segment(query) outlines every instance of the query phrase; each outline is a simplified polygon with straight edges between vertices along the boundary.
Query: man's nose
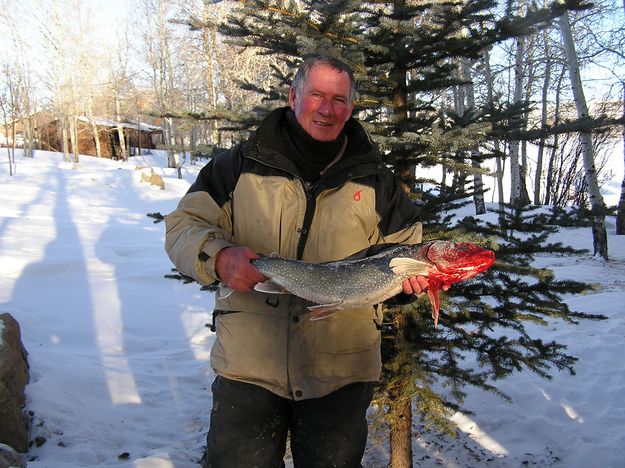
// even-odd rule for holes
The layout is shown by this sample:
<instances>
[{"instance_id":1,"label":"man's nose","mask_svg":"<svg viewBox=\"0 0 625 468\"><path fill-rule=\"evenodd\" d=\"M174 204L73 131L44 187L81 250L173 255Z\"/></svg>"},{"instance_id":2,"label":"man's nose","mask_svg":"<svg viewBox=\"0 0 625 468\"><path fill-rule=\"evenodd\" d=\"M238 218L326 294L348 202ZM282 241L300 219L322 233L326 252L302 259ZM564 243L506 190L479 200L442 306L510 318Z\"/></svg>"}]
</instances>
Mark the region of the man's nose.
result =
<instances>
[{"instance_id":1,"label":"man's nose","mask_svg":"<svg viewBox=\"0 0 625 468\"><path fill-rule=\"evenodd\" d=\"M332 105L331 100L327 99L324 98L317 109L319 113L326 115L329 115L332 111Z\"/></svg>"}]
</instances>

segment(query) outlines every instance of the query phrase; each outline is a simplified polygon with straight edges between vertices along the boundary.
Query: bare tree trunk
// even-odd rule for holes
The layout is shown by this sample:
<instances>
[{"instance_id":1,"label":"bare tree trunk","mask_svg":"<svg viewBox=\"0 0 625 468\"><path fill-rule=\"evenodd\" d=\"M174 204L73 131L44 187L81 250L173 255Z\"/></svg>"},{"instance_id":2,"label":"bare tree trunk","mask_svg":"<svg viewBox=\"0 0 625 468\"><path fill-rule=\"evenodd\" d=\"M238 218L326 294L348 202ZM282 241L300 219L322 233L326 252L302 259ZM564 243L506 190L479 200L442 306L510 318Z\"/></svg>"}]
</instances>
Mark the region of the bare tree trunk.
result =
<instances>
[{"instance_id":1,"label":"bare tree trunk","mask_svg":"<svg viewBox=\"0 0 625 468\"><path fill-rule=\"evenodd\" d=\"M457 85L452 87L454 102L454 111L458 116L464 116L465 110L466 90L464 85ZM452 190L457 193L464 193L466 190L466 183L467 175L465 170L455 170L454 173L452 183ZM464 80L462 59L455 59L456 78L460 81ZM457 160L465 163L464 151L457 151L456 156Z\"/></svg>"},{"instance_id":2,"label":"bare tree trunk","mask_svg":"<svg viewBox=\"0 0 625 468\"><path fill-rule=\"evenodd\" d=\"M529 203L529 198L525 180L526 164L521 159L523 155L521 145L517 139L509 143L510 153L511 186L510 203L525 205ZM524 93L523 80L524 76L524 66L526 62L527 46L526 36L521 36L516 39L515 63L514 70L514 83L513 98L514 104L520 105L523 101ZM525 0L518 0L517 13L521 15L525 14L526 6ZM524 118L521 118L516 125L517 129L521 130L525 127Z\"/></svg>"},{"instance_id":3,"label":"bare tree trunk","mask_svg":"<svg viewBox=\"0 0 625 468\"><path fill-rule=\"evenodd\" d=\"M115 119L117 123L117 130L119 138L120 146L121 158L124 162L128 160L125 137L124 132L124 128L121 122L121 105L118 93L116 91L115 96Z\"/></svg>"},{"instance_id":4,"label":"bare tree trunk","mask_svg":"<svg viewBox=\"0 0 625 468\"><path fill-rule=\"evenodd\" d=\"M15 119L13 119L11 125L12 140L11 149L13 160L15 159L16 139L16 123Z\"/></svg>"},{"instance_id":5,"label":"bare tree trunk","mask_svg":"<svg viewBox=\"0 0 625 468\"><path fill-rule=\"evenodd\" d=\"M168 168L180 168L179 154L175 149L175 140L173 123L173 119L169 117L163 118L164 142L167 149L168 159Z\"/></svg>"},{"instance_id":6,"label":"bare tree trunk","mask_svg":"<svg viewBox=\"0 0 625 468\"><path fill-rule=\"evenodd\" d=\"M621 186L621 192L619 201L618 205L616 221L616 235L625 235L625 173L623 179ZM623 117L625 122L625 81L622 83L623 87ZM623 139L624 161L625 164L625 123L623 125L623 131L622 135ZM625 7L625 0L624 1L624 9Z\"/></svg>"},{"instance_id":7,"label":"bare tree trunk","mask_svg":"<svg viewBox=\"0 0 625 468\"><path fill-rule=\"evenodd\" d=\"M511 185L510 202L514 204L521 202L521 171L519 157L520 142L516 140L510 142L510 159ZM516 51L514 73L515 78L514 83L514 96L513 100L515 104L520 104L522 97L523 61L525 45L525 37L523 36L516 39L517 44Z\"/></svg>"},{"instance_id":8,"label":"bare tree trunk","mask_svg":"<svg viewBox=\"0 0 625 468\"><path fill-rule=\"evenodd\" d=\"M33 158L34 154L33 130L32 121L32 116L28 115L22 119L22 123L24 131L24 156L29 158Z\"/></svg>"},{"instance_id":9,"label":"bare tree trunk","mask_svg":"<svg viewBox=\"0 0 625 468\"><path fill-rule=\"evenodd\" d=\"M79 153L80 149L79 146L78 123L77 116L69 117L69 128L71 144L73 152L73 161L74 165L79 164Z\"/></svg>"},{"instance_id":10,"label":"bare tree trunk","mask_svg":"<svg viewBox=\"0 0 625 468\"><path fill-rule=\"evenodd\" d=\"M554 134L549 156L546 179L545 190L544 204L547 205L553 204L555 200L552 196L555 191L553 186L554 182L553 180L555 159L560 142L560 138L559 134ZM562 87L562 84L567 67L563 66L557 80L555 99L553 122L554 126L558 125L560 122L560 95Z\"/></svg>"},{"instance_id":11,"label":"bare tree trunk","mask_svg":"<svg viewBox=\"0 0 625 468\"><path fill-rule=\"evenodd\" d=\"M447 103L446 101L447 93L446 89L441 92L440 107L440 116L441 128L445 128L446 114L446 107ZM447 171L445 163L446 157L444 153L441 157L441 172L442 170L441 179L441 190L445 190L447 182Z\"/></svg>"},{"instance_id":12,"label":"bare tree trunk","mask_svg":"<svg viewBox=\"0 0 625 468\"><path fill-rule=\"evenodd\" d=\"M69 117L64 116L60 119L61 133L61 142L64 155L64 161L70 162L71 160L69 152L68 129L69 123Z\"/></svg>"},{"instance_id":13,"label":"bare tree trunk","mask_svg":"<svg viewBox=\"0 0 625 468\"><path fill-rule=\"evenodd\" d=\"M591 133L581 132L580 139L587 187L593 218L593 224L592 228L594 255L598 255L608 260L608 242L605 224L605 205L600 190L595 166ZM584 118L589 115L579 70L579 65L568 14L566 11L558 20L562 34L570 80L577 112L578 118Z\"/></svg>"},{"instance_id":14,"label":"bare tree trunk","mask_svg":"<svg viewBox=\"0 0 625 468\"><path fill-rule=\"evenodd\" d=\"M527 79L523 96L524 101L529 101L532 95L532 90L535 78L534 65L535 41L535 36L530 36L525 48L524 61L527 66ZM528 170L529 166L527 152L528 140L522 140L521 145L520 172L520 179L521 199L525 205L530 203L530 198L527 186ZM526 105L521 124L523 130L527 129L529 119L530 107Z\"/></svg>"},{"instance_id":15,"label":"bare tree trunk","mask_svg":"<svg viewBox=\"0 0 625 468\"><path fill-rule=\"evenodd\" d=\"M138 128L136 132L137 136L138 155L140 156L141 154L142 149L141 134L141 122L138 116L137 117L137 124Z\"/></svg>"},{"instance_id":16,"label":"bare tree trunk","mask_svg":"<svg viewBox=\"0 0 625 468\"><path fill-rule=\"evenodd\" d=\"M89 96L87 106L87 114L88 112L87 118L91 127L92 132L95 146L96 153L96 157L100 158L102 154L101 152L101 148L98 129L94 119L92 107L92 103L91 96Z\"/></svg>"},{"instance_id":17,"label":"bare tree trunk","mask_svg":"<svg viewBox=\"0 0 625 468\"><path fill-rule=\"evenodd\" d=\"M495 158L496 168L496 175L495 173L498 196L498 202L501 208L504 205L505 199L503 184L503 165L502 163L500 141L497 139L494 140L494 146L496 154ZM493 84L493 80L490 62L490 54L485 50L484 57L484 72L487 89L487 97L489 105L493 110L495 105L494 101Z\"/></svg>"},{"instance_id":18,"label":"bare tree trunk","mask_svg":"<svg viewBox=\"0 0 625 468\"><path fill-rule=\"evenodd\" d=\"M216 43L216 35L215 30L205 27L203 30L203 42L206 67L206 73L207 87L209 95L209 108L213 113L216 109L216 96L214 80L213 57L212 51L215 49ZM211 143L215 145L218 138L217 122L214 120L210 120L211 134ZM209 12L208 4L205 3L204 10L205 19L208 20Z\"/></svg>"},{"instance_id":19,"label":"bare tree trunk","mask_svg":"<svg viewBox=\"0 0 625 468\"><path fill-rule=\"evenodd\" d=\"M541 111L541 136L539 141L536 165L536 170L534 184L534 192L533 196L534 204L539 205L541 201L541 189L542 175L543 159L546 137L545 132L547 124L548 114L548 94L550 83L552 62L548 39L548 34L546 30L543 30L543 36L546 62L545 63L545 73L542 90Z\"/></svg>"},{"instance_id":20,"label":"bare tree trunk","mask_svg":"<svg viewBox=\"0 0 625 468\"><path fill-rule=\"evenodd\" d=\"M409 398L398 403L400 418L392 416L390 424L390 455L392 468L412 468L412 415L411 402ZM392 100L394 116L397 120L397 129L401 134L402 123L408 119L407 105L408 95L406 83L407 73L407 65L400 63L394 63L390 78L397 84L392 96ZM396 169L405 191L410 192L415 188L415 166L404 159L405 155L400 155L400 160L397 161ZM393 18L398 19L403 18L407 0L393 0ZM404 335L407 324L405 314L399 313L395 315L397 333ZM399 381L399 386L407 385ZM397 390L401 394L401 389Z\"/></svg>"},{"instance_id":21,"label":"bare tree trunk","mask_svg":"<svg viewBox=\"0 0 625 468\"><path fill-rule=\"evenodd\" d=\"M8 159L9 165L9 171L10 177L14 175L16 171L14 153L13 156L9 150L9 123L8 104L5 100L0 97L0 110L2 110L3 117L5 130L5 142L7 150Z\"/></svg>"},{"instance_id":22,"label":"bare tree trunk","mask_svg":"<svg viewBox=\"0 0 625 468\"><path fill-rule=\"evenodd\" d=\"M412 439L412 414L411 399L405 397L401 387L404 383L400 380L395 388L390 388L390 400L396 403L391 411L390 424L390 468L412 468L413 464ZM403 339L403 331L407 325L407 317L405 314L397 313L394 318L398 334L397 339Z\"/></svg>"},{"instance_id":23,"label":"bare tree trunk","mask_svg":"<svg viewBox=\"0 0 625 468\"><path fill-rule=\"evenodd\" d=\"M471 149L471 166L477 170L473 176L474 190L473 200L476 214L486 214L484 195L483 191L484 187L482 175L479 171L481 168L479 160L480 153L479 153L478 149ZM466 58L461 59L461 71L463 79L468 83L465 85L466 109L475 109L475 98L474 87L471 72L471 68Z\"/></svg>"}]
</instances>

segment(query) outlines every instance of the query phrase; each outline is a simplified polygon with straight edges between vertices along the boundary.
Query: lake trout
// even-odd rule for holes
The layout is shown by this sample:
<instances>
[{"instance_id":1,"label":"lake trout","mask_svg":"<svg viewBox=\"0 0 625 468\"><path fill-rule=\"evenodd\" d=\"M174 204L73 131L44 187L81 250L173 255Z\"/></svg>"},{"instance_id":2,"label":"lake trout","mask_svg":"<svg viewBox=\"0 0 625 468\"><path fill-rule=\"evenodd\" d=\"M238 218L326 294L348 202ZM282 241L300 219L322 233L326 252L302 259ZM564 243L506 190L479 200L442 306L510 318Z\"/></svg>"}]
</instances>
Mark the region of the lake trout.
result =
<instances>
[{"instance_id":1,"label":"lake trout","mask_svg":"<svg viewBox=\"0 0 625 468\"><path fill-rule=\"evenodd\" d=\"M320 264L313 264L302 261L275 257L262 257L250 261L269 281L255 285L255 290L266 293L286 293L295 295L317 304L309 307L313 320L323 318L339 310L356 308L380 303L400 293L403 281L412 276L426 276L429 284L427 290L435 326L438 322L440 301L439 290L472 277L488 269L496 261L494 252L471 243L435 240L415 245L400 244L393 246L376 255L357 260L346 260Z\"/></svg>"}]
</instances>

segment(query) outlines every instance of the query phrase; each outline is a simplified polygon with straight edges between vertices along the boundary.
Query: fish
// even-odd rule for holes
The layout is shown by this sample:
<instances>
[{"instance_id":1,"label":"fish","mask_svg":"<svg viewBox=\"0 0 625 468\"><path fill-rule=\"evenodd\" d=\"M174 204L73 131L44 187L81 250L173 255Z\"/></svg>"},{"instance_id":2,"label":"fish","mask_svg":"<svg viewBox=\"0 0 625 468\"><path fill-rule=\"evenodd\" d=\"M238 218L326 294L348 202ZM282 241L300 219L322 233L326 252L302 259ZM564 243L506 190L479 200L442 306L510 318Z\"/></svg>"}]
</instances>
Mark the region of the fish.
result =
<instances>
[{"instance_id":1,"label":"fish","mask_svg":"<svg viewBox=\"0 0 625 468\"><path fill-rule=\"evenodd\" d=\"M380 303L402 292L402 283L408 278L415 276L427 277L429 286L426 291L431 305L434 325L438 325L440 305L439 291L447 288L453 284L473 277L487 270L495 261L495 255L493 251L472 243L440 240L433 240L418 244L396 244L383 249L380 253L357 260L344 260L317 264L274 256L264 256L250 261L268 280L255 285L254 290L265 293L292 294L315 304L307 308L311 311L311 321L324 318L340 310L359 308Z\"/></svg>"}]
</instances>

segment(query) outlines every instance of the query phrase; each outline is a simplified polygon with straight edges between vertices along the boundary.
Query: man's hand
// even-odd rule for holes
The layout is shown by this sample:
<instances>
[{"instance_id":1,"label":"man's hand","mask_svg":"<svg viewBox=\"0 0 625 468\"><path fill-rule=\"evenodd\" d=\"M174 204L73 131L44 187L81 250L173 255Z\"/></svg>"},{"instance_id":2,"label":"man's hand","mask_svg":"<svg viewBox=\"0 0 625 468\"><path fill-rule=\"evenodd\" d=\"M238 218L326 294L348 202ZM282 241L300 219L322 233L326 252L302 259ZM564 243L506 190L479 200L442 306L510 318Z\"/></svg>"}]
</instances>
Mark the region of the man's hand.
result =
<instances>
[{"instance_id":1,"label":"man's hand","mask_svg":"<svg viewBox=\"0 0 625 468\"><path fill-rule=\"evenodd\" d=\"M233 290L239 292L249 292L253 290L255 284L266 281L266 279L249 261L260 257L256 253L247 247L228 247L218 252L215 261L215 270L222 283Z\"/></svg>"},{"instance_id":2,"label":"man's hand","mask_svg":"<svg viewBox=\"0 0 625 468\"><path fill-rule=\"evenodd\" d=\"M427 291L429 285L427 277L421 276L416 276L406 279L402 284L403 292L406 294L420 294ZM449 285L442 285L441 289L446 292L449 288Z\"/></svg>"},{"instance_id":3,"label":"man's hand","mask_svg":"<svg viewBox=\"0 0 625 468\"><path fill-rule=\"evenodd\" d=\"M413 294L420 294L426 291L429 285L427 277L421 276L415 276L409 278L405 280L402 284L403 293L410 295Z\"/></svg>"}]
</instances>

